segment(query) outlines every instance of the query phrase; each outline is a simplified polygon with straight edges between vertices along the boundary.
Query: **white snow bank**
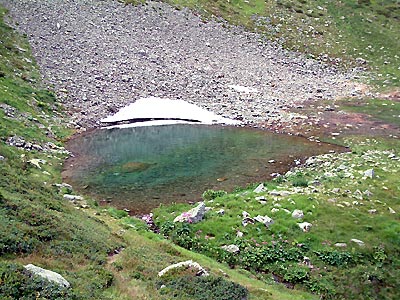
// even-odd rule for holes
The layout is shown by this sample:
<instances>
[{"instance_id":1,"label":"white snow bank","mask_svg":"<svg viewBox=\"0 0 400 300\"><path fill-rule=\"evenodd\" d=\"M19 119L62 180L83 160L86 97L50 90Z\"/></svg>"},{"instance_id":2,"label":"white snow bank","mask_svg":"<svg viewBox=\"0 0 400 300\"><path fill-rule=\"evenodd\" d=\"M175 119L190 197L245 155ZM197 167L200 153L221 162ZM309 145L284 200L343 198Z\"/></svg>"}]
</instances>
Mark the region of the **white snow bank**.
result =
<instances>
[{"instance_id":1,"label":"white snow bank","mask_svg":"<svg viewBox=\"0 0 400 300\"><path fill-rule=\"evenodd\" d=\"M237 85L228 85L228 87L233 89L238 92L251 93L257 93L258 91L258 90L254 88L248 87Z\"/></svg>"},{"instance_id":2,"label":"white snow bank","mask_svg":"<svg viewBox=\"0 0 400 300\"><path fill-rule=\"evenodd\" d=\"M102 123L113 123L133 120L136 119L148 119L152 121L139 122L128 124L118 125L117 127L150 126L157 125L180 124L185 123L208 124L225 124L232 125L242 123L239 121L222 117L197 106L181 100L173 100L165 98L151 97L147 98L142 98L131 104L121 109L115 114L101 120ZM153 120L155 119L167 119L165 120ZM183 119L181 120L170 120L172 119Z\"/></svg>"}]
</instances>

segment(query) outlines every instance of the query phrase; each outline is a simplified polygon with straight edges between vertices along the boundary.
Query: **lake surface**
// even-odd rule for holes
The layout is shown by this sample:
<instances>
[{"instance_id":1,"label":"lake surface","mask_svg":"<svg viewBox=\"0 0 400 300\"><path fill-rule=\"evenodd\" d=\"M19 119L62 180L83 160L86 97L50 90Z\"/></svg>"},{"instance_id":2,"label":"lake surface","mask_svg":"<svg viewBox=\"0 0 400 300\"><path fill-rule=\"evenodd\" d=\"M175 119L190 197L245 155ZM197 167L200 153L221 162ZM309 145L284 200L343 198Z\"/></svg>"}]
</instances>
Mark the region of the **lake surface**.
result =
<instances>
[{"instance_id":1,"label":"lake surface","mask_svg":"<svg viewBox=\"0 0 400 300\"><path fill-rule=\"evenodd\" d=\"M161 203L192 201L199 201L203 192L208 189L232 191L237 187L243 187L249 184L268 180L272 172L286 172L296 159L303 159L310 156L329 152L330 150L343 151L343 148L328 144L311 142L304 138L275 134L264 131L246 128L197 125L169 125L167 126L139 127L120 129L101 129L79 135L68 142L67 148L76 156L67 160L63 173L64 180L72 185L75 189L84 194L90 195L102 203L111 203L112 206L129 209L132 214L146 213Z\"/></svg>"}]
</instances>

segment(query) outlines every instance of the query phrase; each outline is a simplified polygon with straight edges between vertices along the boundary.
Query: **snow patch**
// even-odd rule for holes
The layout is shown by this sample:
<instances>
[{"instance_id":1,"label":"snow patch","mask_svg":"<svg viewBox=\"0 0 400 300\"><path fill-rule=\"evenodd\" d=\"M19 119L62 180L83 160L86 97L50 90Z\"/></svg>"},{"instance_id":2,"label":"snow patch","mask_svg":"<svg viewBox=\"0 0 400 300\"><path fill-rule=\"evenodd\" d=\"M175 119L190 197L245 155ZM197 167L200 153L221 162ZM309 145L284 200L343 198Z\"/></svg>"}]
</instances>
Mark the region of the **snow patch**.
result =
<instances>
[{"instance_id":1,"label":"snow patch","mask_svg":"<svg viewBox=\"0 0 400 300\"><path fill-rule=\"evenodd\" d=\"M240 124L241 122L220 116L214 113L182 100L173 100L166 98L150 97L148 98L140 98L135 102L121 109L114 115L101 119L101 123L106 123L133 122L134 120L138 120L138 122L113 126L111 127L127 127L150 126L160 125L181 124L222 124L233 125Z\"/></svg>"},{"instance_id":2,"label":"snow patch","mask_svg":"<svg viewBox=\"0 0 400 300\"><path fill-rule=\"evenodd\" d=\"M257 93L258 91L258 90L254 88L248 87L237 85L228 85L228 87L233 89L238 92L249 93Z\"/></svg>"}]
</instances>

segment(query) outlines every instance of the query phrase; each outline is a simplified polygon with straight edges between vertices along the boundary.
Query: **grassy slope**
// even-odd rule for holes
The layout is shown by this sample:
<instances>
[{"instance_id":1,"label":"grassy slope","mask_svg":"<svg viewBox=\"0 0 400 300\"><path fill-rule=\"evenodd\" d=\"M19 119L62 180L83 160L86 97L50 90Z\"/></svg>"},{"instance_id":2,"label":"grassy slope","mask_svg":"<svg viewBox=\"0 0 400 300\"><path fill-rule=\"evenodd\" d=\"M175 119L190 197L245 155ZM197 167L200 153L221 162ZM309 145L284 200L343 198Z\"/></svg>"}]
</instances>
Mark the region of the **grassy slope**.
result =
<instances>
[{"instance_id":1,"label":"grassy slope","mask_svg":"<svg viewBox=\"0 0 400 300\"><path fill-rule=\"evenodd\" d=\"M322 165L299 169L289 176L280 178L284 182L268 183L268 188L289 190L294 194L284 197L272 197L266 192L267 204L262 205L256 201L252 189L218 198L207 204L214 209L201 224L186 226L174 225L171 221L178 214L190 208L183 205L163 207L155 211L157 223L165 234L176 243L233 265L243 266L261 276L265 271L299 287L314 291L326 297L358 299L372 298L387 299L397 298L399 256L398 219L400 192L397 181L400 168L398 160L393 160L392 155L397 155L400 144L396 138L350 137L337 141L352 147L354 153L329 156L321 160ZM347 68L357 66L371 70L370 82L383 89L392 89L399 86L400 66L398 51L400 47L400 4L396 1L256 1L214 1L168 0L172 4L193 9L205 17L215 16L263 33L270 39L278 41L288 48L305 53L320 60ZM395 101L377 99L363 99L356 102L352 99L340 104L344 109L364 113L395 126L399 125L400 108ZM266 229L261 225L244 228L241 224L242 211L248 211L252 216L266 214L275 220L275 224ZM306 213L305 220L315 224L310 233L301 233L294 219L281 210L280 205L288 210L303 209ZM241 247L241 253L236 256L225 253L218 247L235 242ZM372 179L362 179L363 171L373 167L378 176ZM309 269L301 263L304 255L310 257L315 269ZM357 237L367 243L364 248L348 242ZM344 249L333 247L335 242L345 242L349 245ZM245 233L243 240L235 237L237 229ZM225 216L217 216L216 211L222 207L225 211ZM301 187L311 185L315 179L319 183L315 188ZM279 212L272 213L271 208L280 208ZM366 196L366 190L373 192L371 196ZM279 247L271 246L271 242L276 243ZM297 191L293 185L301 186ZM295 248L302 243L305 247ZM271 280L268 274L265 280Z\"/></svg>"},{"instance_id":2,"label":"grassy slope","mask_svg":"<svg viewBox=\"0 0 400 300\"><path fill-rule=\"evenodd\" d=\"M259 272L252 275L244 271L229 270L225 265L217 265L214 260L184 250L141 230L137 232L130 226L138 228L140 224L130 219L117 222L106 212L96 209L83 211L62 200L62 195L52 184L60 181L60 163L66 155L61 152L26 151L7 146L5 142L7 137L17 135L37 144L51 142L62 147L61 141L68 133L54 117L61 113L57 101L51 93L38 87L38 74L34 67L27 43L1 23L0 64L0 100L16 109L8 118L1 109L0 153L5 159L0 162L0 227L1 231L0 292L4 299L7 288L16 288L36 296L35 290L41 289L42 298L49 292L49 297L67 299L170 299L171 294L157 290L157 271L170 263L190 258L198 261L217 275L223 270L233 280L247 286L251 292L251 299L310 299L311 295L297 291L289 291L275 285L267 286L264 282L273 283L268 275ZM245 209L254 214L262 213L269 214L273 201L282 203L289 209L300 208L307 212L306 220L315 223L309 235L300 233L294 221L281 212L274 216L277 222L269 229L275 233L274 239L284 250L276 252L282 257L287 254L288 262L262 266L300 287L327 295L342 295L349 298L371 297L396 298L398 259L398 214L389 214L388 205L398 213L399 190L396 181L399 169L389 157L389 152L368 153L371 146L383 151L400 148L396 140L364 140L364 146L354 137L354 153L341 157L332 156L326 159L333 169L334 177L327 177L321 167L300 170L280 183L269 183L269 188L292 189L291 184L304 185L317 178L323 185L311 196L299 193L277 200L266 194L270 201L263 208L255 201L252 194L237 196L233 194L215 200L215 206L224 207L228 213L222 219L211 213L209 220L194 227L181 229L190 233L189 237L178 242L215 257L231 264L239 264L236 258L217 250L221 244L235 241L233 228L240 226L240 212ZM396 51L399 47L397 10L385 8L392 3L382 1L359 5L352 1L342 1L342 6L334 7L337 2L311 1L229 1L182 1L174 2L221 16L233 22L254 28L255 21L250 18L254 13L271 18L257 21L257 28L272 26L267 37L282 41L290 48L305 52L325 60L324 52L352 64L357 57L368 59L370 67L382 73L380 85L394 86L398 85L398 59ZM20 267L20 263L33 263L59 272L72 283L73 290L58 290L53 286L46 293L44 283L30 278ZM259 253L252 237L258 242L272 242L271 232L258 226L246 229L246 242L242 245L249 255L246 267L254 273L252 262L260 257L250 255ZM358 237L367 243L365 248L352 247L337 250L330 245L338 240L348 242L349 237ZM164 230L170 229L168 211L182 211L183 207L171 207L159 209L159 223L164 225ZM380 178L362 180L357 172L373 166ZM300 263L306 253L317 268L311 271ZM119 256L107 258L107 254L122 245L126 248ZM45 159L46 163L39 169L28 161L33 158ZM312 248L286 251L303 242ZM373 196L360 198L358 191L372 190ZM349 180L344 174L346 170L355 174L356 180ZM340 186L340 194L332 193L332 188ZM366 208L377 209L377 214L369 214ZM206 233L215 235L215 239L204 239ZM340 222L331 219L331 215L340 215ZM303 34L299 35L296 27L302 27ZM342 163L346 169L337 172ZM326 200L336 198L335 204Z\"/></svg>"},{"instance_id":3,"label":"grassy slope","mask_svg":"<svg viewBox=\"0 0 400 300\"><path fill-rule=\"evenodd\" d=\"M62 147L62 140L72 132L61 125L62 108L53 94L40 86L39 75L30 53L26 39L15 34L13 30L0 21L0 106L0 156L0 233L0 299L170 299L174 293L182 299L194 299L190 296L180 295L173 287L163 291L156 288L160 281L157 275L158 271L172 263L190 259L196 260L209 270L219 279L222 269L231 280L246 286L250 291L250 299L314 299L310 294L299 292L292 293L280 286L267 286L261 281L249 278L246 273L230 270L225 266L217 264L214 260L195 254L173 245L146 231L143 223L125 216L125 212L112 209L102 211L89 198L75 205L63 199L63 194L71 191L53 185L61 182L60 170L66 154ZM30 263L61 273L71 284L71 289L60 288L25 272L22 265ZM27 142L41 146L52 145L45 151L21 149L7 145L7 139L14 136L22 137ZM108 256L121 246L125 250L117 256ZM221 288L231 288L229 281L219 282ZM33 159L41 159L40 168L29 162ZM1 20L6 12L0 8ZM92 207L81 210L82 205Z\"/></svg>"}]
</instances>

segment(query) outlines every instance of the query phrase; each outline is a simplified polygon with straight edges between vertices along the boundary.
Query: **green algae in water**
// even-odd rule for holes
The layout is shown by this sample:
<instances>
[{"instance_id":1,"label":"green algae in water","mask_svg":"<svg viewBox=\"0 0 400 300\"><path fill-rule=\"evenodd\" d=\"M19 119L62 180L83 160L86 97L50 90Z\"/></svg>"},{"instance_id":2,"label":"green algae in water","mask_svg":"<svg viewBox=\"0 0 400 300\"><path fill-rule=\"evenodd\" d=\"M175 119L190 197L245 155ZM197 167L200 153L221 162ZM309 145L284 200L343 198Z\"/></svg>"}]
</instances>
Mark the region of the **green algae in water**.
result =
<instances>
[{"instance_id":1,"label":"green algae in water","mask_svg":"<svg viewBox=\"0 0 400 300\"><path fill-rule=\"evenodd\" d=\"M167 126L137 127L122 129L103 129L79 136L70 141L68 147L77 156L68 161L64 176L66 180L83 193L89 194L99 200L111 202L113 206L130 209L134 213L147 212L161 203L200 200L202 192L208 189L221 189L230 191L237 187L268 179L271 173L286 170L295 158L301 158L340 149L332 145L314 143L303 138L274 134L260 130L232 127L193 125L169 125Z\"/></svg>"}]
</instances>

